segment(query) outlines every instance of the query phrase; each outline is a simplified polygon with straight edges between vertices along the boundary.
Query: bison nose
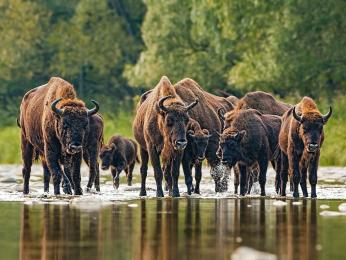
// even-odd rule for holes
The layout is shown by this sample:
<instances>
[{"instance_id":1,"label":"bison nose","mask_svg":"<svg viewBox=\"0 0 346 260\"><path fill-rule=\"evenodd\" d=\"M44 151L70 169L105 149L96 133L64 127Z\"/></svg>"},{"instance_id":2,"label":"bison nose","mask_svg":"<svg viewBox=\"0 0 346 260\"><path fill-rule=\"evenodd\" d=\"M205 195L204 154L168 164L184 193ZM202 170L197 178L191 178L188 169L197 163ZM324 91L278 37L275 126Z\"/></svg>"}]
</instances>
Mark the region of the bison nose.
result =
<instances>
[{"instance_id":1,"label":"bison nose","mask_svg":"<svg viewBox=\"0 0 346 260\"><path fill-rule=\"evenodd\" d=\"M309 152L313 152L317 150L319 146L318 144L314 143L310 143L308 146L308 150Z\"/></svg>"},{"instance_id":2,"label":"bison nose","mask_svg":"<svg viewBox=\"0 0 346 260\"><path fill-rule=\"evenodd\" d=\"M186 148L187 144L187 140L185 139L181 139L177 141L176 140L176 145L177 149L182 150Z\"/></svg>"},{"instance_id":3,"label":"bison nose","mask_svg":"<svg viewBox=\"0 0 346 260\"><path fill-rule=\"evenodd\" d=\"M79 143L77 144L78 143L74 143L69 146L70 150L78 152L82 150L83 147Z\"/></svg>"}]
</instances>

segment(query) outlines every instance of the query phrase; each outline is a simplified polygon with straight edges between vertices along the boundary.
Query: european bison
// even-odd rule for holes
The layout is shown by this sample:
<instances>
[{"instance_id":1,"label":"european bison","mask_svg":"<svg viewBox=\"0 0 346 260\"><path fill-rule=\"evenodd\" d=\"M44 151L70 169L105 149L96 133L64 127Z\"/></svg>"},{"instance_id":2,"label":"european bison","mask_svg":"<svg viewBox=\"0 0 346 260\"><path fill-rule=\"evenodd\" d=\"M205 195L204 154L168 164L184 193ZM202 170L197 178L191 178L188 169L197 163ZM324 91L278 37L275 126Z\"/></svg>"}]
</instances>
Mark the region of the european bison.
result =
<instances>
[{"instance_id":1,"label":"european bison","mask_svg":"<svg viewBox=\"0 0 346 260\"><path fill-rule=\"evenodd\" d=\"M189 120L188 111L192 109L199 101L195 100L188 105L183 102L166 76L163 76L157 86L148 94L143 102L138 106L136 115L133 124L133 131L135 139L140 144L141 164L141 189L140 196L146 196L146 181L148 160L150 156L151 163L154 169L154 173L157 187L157 197L163 197L162 180L163 176L160 159L161 154L165 172L165 178L168 185L169 191L174 197L180 196L178 187L179 169L184 149L185 149L187 144L186 133Z\"/></svg>"},{"instance_id":2,"label":"european bison","mask_svg":"<svg viewBox=\"0 0 346 260\"><path fill-rule=\"evenodd\" d=\"M61 164L69 164L72 170L74 189L74 193L78 195L82 194L82 190L80 186L80 168L84 139L86 133L89 125L89 118L98 112L99 106L96 101L91 101L95 104L95 108L88 110L83 101L77 99L75 90L71 84L60 78L56 77L52 77L47 84L33 89L26 93L23 98L20 108L21 144L22 156L23 162L24 194L29 193L29 183L31 168L35 153L39 154L42 159L44 170L53 174L54 190L54 194L60 194L60 184L62 176L64 180L63 187L65 193L71 194L71 184L68 177L61 169Z\"/></svg>"},{"instance_id":3,"label":"european bison","mask_svg":"<svg viewBox=\"0 0 346 260\"><path fill-rule=\"evenodd\" d=\"M282 197L286 195L285 191L286 187L288 172L293 180L293 197L299 197L298 186L300 182L304 197L308 196L306 183L307 171L309 171L309 180L311 187L311 197L313 198L317 197L316 193L317 173L320 151L324 138L323 126L325 125L332 114L332 108L330 107L329 112L324 115L321 114L313 100L308 97L304 97L297 105L286 112L283 116L279 139L279 144L282 151L281 193Z\"/></svg>"},{"instance_id":4,"label":"european bison","mask_svg":"<svg viewBox=\"0 0 346 260\"><path fill-rule=\"evenodd\" d=\"M211 174L215 182L215 191L218 192L226 191L227 187L228 173L225 173L218 157L216 153L219 145L219 138L215 131L220 132L223 127L223 123L220 119L217 113L218 109L222 108L227 111L233 109L233 104L225 99L225 98L216 96L205 91L192 79L187 78L176 83L174 87L179 96L188 103L198 98L200 105L190 111L190 116L199 123L202 129L207 129L211 135L209 139L208 146L206 150L206 158L211 168Z\"/></svg>"},{"instance_id":5,"label":"european bison","mask_svg":"<svg viewBox=\"0 0 346 260\"><path fill-rule=\"evenodd\" d=\"M182 161L183 171L184 169L185 182L187 186L187 189L189 196L193 190L197 194L201 193L199 188L202 175L202 163L205 158L205 154L209 139L211 136L207 129L202 129L197 121L191 118L190 119L188 128L187 137L188 143L185 149ZM195 168L195 173L196 185L194 189L192 183L192 171L193 165Z\"/></svg>"},{"instance_id":6,"label":"european bison","mask_svg":"<svg viewBox=\"0 0 346 260\"><path fill-rule=\"evenodd\" d=\"M222 160L223 163L233 168L237 163L240 171L240 194L245 196L246 190L248 168L253 167L258 163L259 171L259 181L261 188L261 195L264 197L265 193L266 173L268 165L268 161L272 161L275 166L275 160L274 155L278 145L278 139L281 123L281 118L274 115L262 115L259 111L252 109L248 109L244 110L238 110L235 114L231 124L229 127L225 128L220 137L220 145Z\"/></svg>"},{"instance_id":7,"label":"european bison","mask_svg":"<svg viewBox=\"0 0 346 260\"><path fill-rule=\"evenodd\" d=\"M100 158L102 162L101 167L102 170L108 170L110 167L114 186L117 190L119 186L119 179L120 173L124 170L126 174L128 186L132 185L133 170L136 162L140 162L137 155L137 144L133 140L119 136L112 136L107 145L102 146L100 153Z\"/></svg>"}]
</instances>

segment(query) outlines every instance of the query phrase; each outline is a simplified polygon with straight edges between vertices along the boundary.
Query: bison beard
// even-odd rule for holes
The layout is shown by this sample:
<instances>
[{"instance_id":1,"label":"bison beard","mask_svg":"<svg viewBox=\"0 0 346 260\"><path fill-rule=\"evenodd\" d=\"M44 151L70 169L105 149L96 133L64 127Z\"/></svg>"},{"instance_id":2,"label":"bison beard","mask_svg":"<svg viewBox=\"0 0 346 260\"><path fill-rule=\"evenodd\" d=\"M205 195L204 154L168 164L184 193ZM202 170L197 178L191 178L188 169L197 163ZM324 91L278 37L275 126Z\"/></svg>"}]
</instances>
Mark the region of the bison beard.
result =
<instances>
[{"instance_id":1,"label":"bison beard","mask_svg":"<svg viewBox=\"0 0 346 260\"><path fill-rule=\"evenodd\" d=\"M63 187L65 193L72 194L70 181L74 186L74 193L77 195L82 194L82 190L80 186L80 168L84 138L86 132L89 125L89 117L97 113L99 107L97 101L92 101L95 105L94 109L88 110L85 106L83 102L76 98L76 94L72 85L62 79L53 77L47 84L34 89L25 94L22 101L20 111L20 118L22 149L23 167L24 189L26 195L29 191L29 181L32 162L34 158L34 151L38 153L43 159L44 171L53 173L54 190L54 194L60 194L60 184L62 176L64 180ZM72 173L72 179L61 170L61 164ZM45 190L48 191L48 185L45 183ZM48 180L45 173L45 181Z\"/></svg>"},{"instance_id":2,"label":"bison beard","mask_svg":"<svg viewBox=\"0 0 346 260\"><path fill-rule=\"evenodd\" d=\"M293 183L293 197L299 197L298 187L300 183L304 198L308 196L307 186L306 185L307 173L309 173L309 180L311 187L311 197L313 198L317 197L316 190L318 162L319 164L320 149L323 143L324 138L323 127L326 124L332 113L332 108L330 107L329 113L322 115L318 110L316 105L312 99L308 97L304 97L299 104L288 111L283 115L282 122L282 126L280 132L279 141L282 159L281 172L281 195L286 196L286 186L289 174Z\"/></svg>"}]
</instances>

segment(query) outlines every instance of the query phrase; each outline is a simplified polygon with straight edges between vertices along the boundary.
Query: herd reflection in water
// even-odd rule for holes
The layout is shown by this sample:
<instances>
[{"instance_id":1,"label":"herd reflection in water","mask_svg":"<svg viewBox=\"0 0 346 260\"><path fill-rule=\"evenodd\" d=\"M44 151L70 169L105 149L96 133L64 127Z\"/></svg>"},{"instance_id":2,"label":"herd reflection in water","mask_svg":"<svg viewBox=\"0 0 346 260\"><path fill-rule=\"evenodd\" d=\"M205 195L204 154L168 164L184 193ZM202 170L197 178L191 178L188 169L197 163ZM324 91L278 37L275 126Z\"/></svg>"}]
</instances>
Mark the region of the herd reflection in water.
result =
<instances>
[{"instance_id":1,"label":"herd reflection in water","mask_svg":"<svg viewBox=\"0 0 346 260\"><path fill-rule=\"evenodd\" d=\"M95 211L86 211L70 205L23 205L21 212L20 249L20 259L84 259L88 258L101 259L212 259L229 258L233 251L240 246L246 246L259 250L269 252L288 259L317 259L319 252L316 248L318 235L316 200L303 200L301 206L294 205L289 200L286 206L278 207L273 206L273 200L249 199L243 199L206 200L190 199L141 200L133 202L139 205L135 208L129 207L124 203L116 203Z\"/></svg>"}]
</instances>

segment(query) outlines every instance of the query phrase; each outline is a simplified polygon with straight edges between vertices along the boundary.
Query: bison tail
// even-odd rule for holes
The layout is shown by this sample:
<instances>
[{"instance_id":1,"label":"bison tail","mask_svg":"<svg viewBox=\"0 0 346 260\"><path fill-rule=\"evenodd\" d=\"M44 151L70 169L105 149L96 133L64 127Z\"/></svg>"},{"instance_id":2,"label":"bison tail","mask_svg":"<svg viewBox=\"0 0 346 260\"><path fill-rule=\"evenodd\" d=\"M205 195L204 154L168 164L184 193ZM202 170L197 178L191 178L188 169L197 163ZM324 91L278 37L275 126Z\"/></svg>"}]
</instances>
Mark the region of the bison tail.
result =
<instances>
[{"instance_id":1,"label":"bison tail","mask_svg":"<svg viewBox=\"0 0 346 260\"><path fill-rule=\"evenodd\" d=\"M278 161L280 158L281 150L279 146L279 143L275 148L274 152L273 153L273 157L275 161Z\"/></svg>"}]
</instances>

